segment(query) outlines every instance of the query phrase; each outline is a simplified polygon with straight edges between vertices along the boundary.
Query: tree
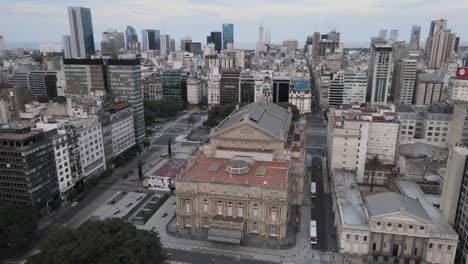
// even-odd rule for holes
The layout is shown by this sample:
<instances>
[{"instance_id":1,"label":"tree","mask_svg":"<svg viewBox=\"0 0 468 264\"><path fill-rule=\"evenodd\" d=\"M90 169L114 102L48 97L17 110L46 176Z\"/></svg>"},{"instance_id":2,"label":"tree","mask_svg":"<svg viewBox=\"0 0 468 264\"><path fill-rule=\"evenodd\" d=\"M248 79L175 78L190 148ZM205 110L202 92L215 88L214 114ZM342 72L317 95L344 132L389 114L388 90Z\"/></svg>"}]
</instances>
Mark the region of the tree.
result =
<instances>
[{"instance_id":1,"label":"tree","mask_svg":"<svg viewBox=\"0 0 468 264\"><path fill-rule=\"evenodd\" d=\"M188 135L190 136L192 132L193 126L196 122L196 121L195 117L192 114L188 117L187 122L189 127L189 131Z\"/></svg>"},{"instance_id":2,"label":"tree","mask_svg":"<svg viewBox=\"0 0 468 264\"><path fill-rule=\"evenodd\" d=\"M379 169L381 169L380 168L382 164L381 160L379 159L378 155L374 155L370 161L369 159L368 166L369 170L373 171L372 172L371 182L370 191L371 193L373 190L374 181L375 171Z\"/></svg>"},{"instance_id":3,"label":"tree","mask_svg":"<svg viewBox=\"0 0 468 264\"><path fill-rule=\"evenodd\" d=\"M182 109L180 104L165 100L156 101L154 100L144 100L145 117L145 121L147 125L154 123L157 118L166 118L175 117Z\"/></svg>"},{"instance_id":4,"label":"tree","mask_svg":"<svg viewBox=\"0 0 468 264\"><path fill-rule=\"evenodd\" d=\"M282 107L282 108L287 109L290 107L291 107L291 111L293 115L292 119L294 120L292 121L296 121L298 120L300 116L300 112L296 106L288 102L281 102L276 104Z\"/></svg>"},{"instance_id":5,"label":"tree","mask_svg":"<svg viewBox=\"0 0 468 264\"><path fill-rule=\"evenodd\" d=\"M37 210L30 206L25 205L21 206L4 202L0 202L0 260L7 258L21 255L31 246L31 242L37 231L37 222L39 218L39 214Z\"/></svg>"},{"instance_id":6,"label":"tree","mask_svg":"<svg viewBox=\"0 0 468 264\"><path fill-rule=\"evenodd\" d=\"M229 104L225 105L218 105L214 106L209 110L207 119L203 124L204 126L213 127L217 126L217 125L236 109L236 104Z\"/></svg>"},{"instance_id":7,"label":"tree","mask_svg":"<svg viewBox=\"0 0 468 264\"><path fill-rule=\"evenodd\" d=\"M83 224L76 230L68 229L62 229L53 234L49 238L39 249L39 253L30 257L26 264L58 264L87 263L92 264L96 263L122 264L126 263L153 264L162 264L166 259L165 255L162 251L162 247L158 233L152 231L142 230L138 229L130 223L125 222L120 219L115 218L102 221L88 221Z\"/></svg>"}]
</instances>

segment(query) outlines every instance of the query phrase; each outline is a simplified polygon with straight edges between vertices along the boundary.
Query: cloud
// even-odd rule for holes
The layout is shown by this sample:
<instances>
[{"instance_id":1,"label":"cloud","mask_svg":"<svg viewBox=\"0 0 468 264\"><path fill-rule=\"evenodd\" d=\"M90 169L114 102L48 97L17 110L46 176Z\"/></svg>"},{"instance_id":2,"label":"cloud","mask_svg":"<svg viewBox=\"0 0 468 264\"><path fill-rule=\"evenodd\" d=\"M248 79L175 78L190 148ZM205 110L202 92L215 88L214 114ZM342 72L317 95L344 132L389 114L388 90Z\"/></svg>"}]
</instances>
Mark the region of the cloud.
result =
<instances>
[{"instance_id":1,"label":"cloud","mask_svg":"<svg viewBox=\"0 0 468 264\"><path fill-rule=\"evenodd\" d=\"M271 30L273 39L277 40L294 37L301 40L314 31L328 31L332 25L340 29L345 40L367 40L381 28L397 28L407 31L414 24L421 24L425 31L431 20L442 17L448 18L450 27L463 36L468 37L464 31L468 24L465 18L468 7L468 0L446 0L442 8L439 0L317 0L166 0L51 0L0 0L2 23L0 23L0 34L7 35L11 39L20 39L26 36L38 40L44 40L52 38L59 40L61 35L68 33L67 6L83 6L91 8L96 39L98 40L101 32L108 28L124 29L126 25L134 25L137 29L150 28L157 28L177 38L188 35L201 39L211 30L221 30L221 23L230 22L235 23L236 39L254 42L257 35L257 26L262 23Z\"/></svg>"}]
</instances>

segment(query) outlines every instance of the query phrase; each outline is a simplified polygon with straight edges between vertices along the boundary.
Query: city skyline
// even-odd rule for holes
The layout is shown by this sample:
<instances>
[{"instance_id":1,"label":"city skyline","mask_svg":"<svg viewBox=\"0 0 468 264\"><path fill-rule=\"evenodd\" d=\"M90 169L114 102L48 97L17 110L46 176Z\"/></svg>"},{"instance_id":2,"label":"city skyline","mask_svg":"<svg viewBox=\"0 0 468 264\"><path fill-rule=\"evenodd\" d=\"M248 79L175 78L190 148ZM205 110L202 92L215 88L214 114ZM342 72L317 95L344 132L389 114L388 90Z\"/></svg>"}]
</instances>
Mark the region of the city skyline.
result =
<instances>
[{"instance_id":1,"label":"city skyline","mask_svg":"<svg viewBox=\"0 0 468 264\"><path fill-rule=\"evenodd\" d=\"M421 36L423 43L426 39L431 19L448 18L449 28L458 33L463 43L468 36L464 29L468 23L463 17L463 10L468 8L468 3L458 0L451 0L443 10L433 1L425 1L423 6L418 5L422 1L416 0L408 2L394 3L360 0L360 3L349 3L342 1L331 7L325 6L323 0L282 2L276 1L269 3L259 1L249 2L248 6L242 1L231 2L200 0L191 1L185 0L177 0L165 5L157 1L141 0L130 4L113 0L112 5L106 0L95 3L87 0L62 2L51 0L36 2L19 0L13 3L5 0L0 0L0 15L3 19L0 30L5 39L6 45L12 47L33 47L40 43L61 43L62 35L69 35L66 7L71 6L81 6L91 8L96 43L100 42L100 33L111 27L123 32L127 25L131 25L139 32L145 28L160 29L162 34L169 34L176 39L189 36L195 41L203 43L207 34L212 31L222 31L222 23L233 23L236 29L235 33L236 47L254 49L258 34L257 29L261 23L265 29L270 29L272 43L279 43L287 39L297 39L300 46L304 43L306 36L318 31L324 33L334 29L342 33L342 41L347 46L361 45L366 48L371 36L377 36L380 29L387 28L399 29L399 39L409 41L412 25L420 25L422 29ZM21 30L16 29L16 25L22 25ZM109 6L112 6L112 14L109 14ZM39 24L42 30L36 30ZM258 5L262 8L254 8Z\"/></svg>"}]
</instances>

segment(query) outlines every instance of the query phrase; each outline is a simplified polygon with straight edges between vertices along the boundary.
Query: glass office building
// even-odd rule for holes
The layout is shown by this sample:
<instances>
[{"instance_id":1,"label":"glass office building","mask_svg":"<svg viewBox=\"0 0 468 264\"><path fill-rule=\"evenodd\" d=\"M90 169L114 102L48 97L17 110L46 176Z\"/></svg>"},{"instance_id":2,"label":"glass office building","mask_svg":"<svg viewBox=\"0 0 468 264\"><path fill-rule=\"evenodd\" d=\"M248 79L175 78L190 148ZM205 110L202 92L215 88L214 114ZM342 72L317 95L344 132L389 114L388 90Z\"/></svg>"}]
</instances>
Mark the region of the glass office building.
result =
<instances>
[{"instance_id":1,"label":"glass office building","mask_svg":"<svg viewBox=\"0 0 468 264\"><path fill-rule=\"evenodd\" d=\"M227 48L227 44L230 43L234 44L234 25L232 24L223 24L223 49L225 49Z\"/></svg>"}]
</instances>

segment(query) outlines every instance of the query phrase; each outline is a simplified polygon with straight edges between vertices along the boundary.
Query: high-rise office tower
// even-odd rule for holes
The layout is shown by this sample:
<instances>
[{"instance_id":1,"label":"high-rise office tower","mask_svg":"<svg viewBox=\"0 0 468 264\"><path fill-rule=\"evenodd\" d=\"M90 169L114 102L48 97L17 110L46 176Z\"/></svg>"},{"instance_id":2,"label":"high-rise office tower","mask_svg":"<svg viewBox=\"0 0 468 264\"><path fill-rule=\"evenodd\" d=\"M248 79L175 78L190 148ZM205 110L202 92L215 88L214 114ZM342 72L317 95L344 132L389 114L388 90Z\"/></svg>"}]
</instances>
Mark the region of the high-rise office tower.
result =
<instances>
[{"instance_id":1,"label":"high-rise office tower","mask_svg":"<svg viewBox=\"0 0 468 264\"><path fill-rule=\"evenodd\" d=\"M189 43L186 43L186 51L191 53L200 54L202 53L201 44L200 42L193 42Z\"/></svg>"},{"instance_id":2,"label":"high-rise office tower","mask_svg":"<svg viewBox=\"0 0 468 264\"><path fill-rule=\"evenodd\" d=\"M116 101L127 101L133 108L135 133L135 137L138 144L142 144L145 137L145 131L142 86L141 67L140 60L133 57L124 59L64 59L65 79L67 84L66 97L81 97L86 95L103 96L111 93Z\"/></svg>"},{"instance_id":3,"label":"high-rise office tower","mask_svg":"<svg viewBox=\"0 0 468 264\"><path fill-rule=\"evenodd\" d=\"M410 40L410 48L411 50L415 50L419 49L420 41L421 30L421 26L415 25L414 24L411 31Z\"/></svg>"},{"instance_id":4,"label":"high-rise office tower","mask_svg":"<svg viewBox=\"0 0 468 264\"><path fill-rule=\"evenodd\" d=\"M438 74L425 73L421 73L417 75L415 88L414 95L413 104L417 106L427 106L435 102L441 102L444 100L443 87L444 83L443 82Z\"/></svg>"},{"instance_id":5,"label":"high-rise office tower","mask_svg":"<svg viewBox=\"0 0 468 264\"><path fill-rule=\"evenodd\" d=\"M108 67L109 81L110 88L116 101L127 101L133 108L134 119L135 139L138 145L142 145L145 139L145 126L144 117L143 94L142 83L141 64L139 59L121 59L117 60L107 60Z\"/></svg>"},{"instance_id":6,"label":"high-rise office tower","mask_svg":"<svg viewBox=\"0 0 468 264\"><path fill-rule=\"evenodd\" d=\"M220 53L222 49L222 32L211 32L209 38L207 38L208 45L210 43L211 43L215 44L215 48L216 52Z\"/></svg>"},{"instance_id":7,"label":"high-rise office tower","mask_svg":"<svg viewBox=\"0 0 468 264\"><path fill-rule=\"evenodd\" d=\"M63 42L64 58L70 58L72 57L71 40L71 36L69 35L64 35L63 38Z\"/></svg>"},{"instance_id":8,"label":"high-rise office tower","mask_svg":"<svg viewBox=\"0 0 468 264\"><path fill-rule=\"evenodd\" d=\"M238 103L239 101L239 87L240 71L236 71L234 70L232 71L226 70L221 73L220 86L220 104L223 105L233 103Z\"/></svg>"},{"instance_id":9,"label":"high-rise office tower","mask_svg":"<svg viewBox=\"0 0 468 264\"><path fill-rule=\"evenodd\" d=\"M182 38L180 44L180 50L183 51L188 51L187 49L187 45L185 44L190 43L192 43L192 38L190 37L184 37L186 38Z\"/></svg>"},{"instance_id":10,"label":"high-rise office tower","mask_svg":"<svg viewBox=\"0 0 468 264\"><path fill-rule=\"evenodd\" d=\"M415 83L416 78L417 66L418 62L416 58L407 57L409 58L398 59L394 65L393 75L392 82L392 91L394 95L394 101L401 104L410 105L412 104L413 91Z\"/></svg>"},{"instance_id":11,"label":"high-rise office tower","mask_svg":"<svg viewBox=\"0 0 468 264\"><path fill-rule=\"evenodd\" d=\"M120 53L125 51L125 44L124 33L109 29L109 30L102 33L101 48L101 55L116 58L119 54Z\"/></svg>"},{"instance_id":12,"label":"high-rise office tower","mask_svg":"<svg viewBox=\"0 0 468 264\"><path fill-rule=\"evenodd\" d=\"M390 32L390 36L389 40L393 41L397 41L398 40L398 36L399 32L397 29L392 29Z\"/></svg>"},{"instance_id":13,"label":"high-rise office tower","mask_svg":"<svg viewBox=\"0 0 468 264\"><path fill-rule=\"evenodd\" d=\"M91 13L91 9L82 7L68 7L69 24L70 28L71 36L71 42L72 58L90 58L95 52L92 20Z\"/></svg>"},{"instance_id":14,"label":"high-rise office tower","mask_svg":"<svg viewBox=\"0 0 468 264\"><path fill-rule=\"evenodd\" d=\"M2 187L0 194L0 199L6 201L18 204L27 204L35 207L43 213L47 213L53 201L59 198L59 190L54 149L51 138L55 134L38 131L32 131L30 127L10 125L0 128L0 139L3 143L0 147L0 158L6 162L2 167L2 173L0 173L0 180Z\"/></svg>"},{"instance_id":15,"label":"high-rise office tower","mask_svg":"<svg viewBox=\"0 0 468 264\"><path fill-rule=\"evenodd\" d=\"M0 35L0 51L7 49L6 48L3 36Z\"/></svg>"},{"instance_id":16,"label":"high-rise office tower","mask_svg":"<svg viewBox=\"0 0 468 264\"><path fill-rule=\"evenodd\" d=\"M431 48L429 58L429 68L440 68L443 62L445 62L453 58L455 53L456 39L456 33L453 33L449 30L440 30L432 34L431 41Z\"/></svg>"},{"instance_id":17,"label":"high-rise office tower","mask_svg":"<svg viewBox=\"0 0 468 264\"><path fill-rule=\"evenodd\" d=\"M173 70L164 71L162 75L161 82L162 87L163 99L179 105L179 106L183 107L187 106L188 99L187 98L187 73L186 73L179 69Z\"/></svg>"},{"instance_id":18,"label":"high-rise office tower","mask_svg":"<svg viewBox=\"0 0 468 264\"><path fill-rule=\"evenodd\" d=\"M447 26L448 26L447 20L443 19L438 19L440 20L435 20L431 21L430 29L428 37L426 42L425 53L425 58L428 62L429 61L432 53L432 49L433 43L434 34L440 31L444 31L447 30Z\"/></svg>"},{"instance_id":19,"label":"high-rise office tower","mask_svg":"<svg viewBox=\"0 0 468 264\"><path fill-rule=\"evenodd\" d=\"M390 79L391 67L393 58L392 55L392 46L387 44L374 44L371 54L369 66L369 71L371 83L370 85L371 91L367 93L370 95L370 102L373 106L374 104L381 105L386 105Z\"/></svg>"},{"instance_id":20,"label":"high-rise office tower","mask_svg":"<svg viewBox=\"0 0 468 264\"><path fill-rule=\"evenodd\" d=\"M175 52L175 39L171 38L170 39L170 46L169 44L170 48L170 52Z\"/></svg>"},{"instance_id":21,"label":"high-rise office tower","mask_svg":"<svg viewBox=\"0 0 468 264\"><path fill-rule=\"evenodd\" d=\"M132 49L129 47L133 46L138 45L134 43L138 43L138 36L136 30L131 26L127 26L125 33L126 39L125 38L126 50L129 51Z\"/></svg>"},{"instance_id":22,"label":"high-rise office tower","mask_svg":"<svg viewBox=\"0 0 468 264\"><path fill-rule=\"evenodd\" d=\"M160 36L160 40L161 54L164 55L169 55L171 49L170 44L170 36L168 35L162 35Z\"/></svg>"},{"instance_id":23,"label":"high-rise office tower","mask_svg":"<svg viewBox=\"0 0 468 264\"><path fill-rule=\"evenodd\" d=\"M332 30L332 31L326 34L321 35L319 32L315 32L313 36L312 37L312 54L315 60L318 60L319 57L323 57L324 56L328 53L334 53L340 46L340 33L335 31L336 30Z\"/></svg>"},{"instance_id":24,"label":"high-rise office tower","mask_svg":"<svg viewBox=\"0 0 468 264\"><path fill-rule=\"evenodd\" d=\"M345 73L344 80L343 103L344 104L350 104L357 103L361 104L366 102L367 84L367 75L364 73Z\"/></svg>"},{"instance_id":25,"label":"high-rise office tower","mask_svg":"<svg viewBox=\"0 0 468 264\"><path fill-rule=\"evenodd\" d=\"M388 30L380 30L379 33L379 37L382 39L387 40L388 36Z\"/></svg>"},{"instance_id":26,"label":"high-rise office tower","mask_svg":"<svg viewBox=\"0 0 468 264\"><path fill-rule=\"evenodd\" d=\"M144 51L155 50L160 50L160 31L158 30L148 29L144 29L142 32L142 48Z\"/></svg>"},{"instance_id":27,"label":"high-rise office tower","mask_svg":"<svg viewBox=\"0 0 468 264\"><path fill-rule=\"evenodd\" d=\"M232 24L223 24L223 49L226 49L228 43L234 44L234 25Z\"/></svg>"},{"instance_id":28,"label":"high-rise office tower","mask_svg":"<svg viewBox=\"0 0 468 264\"><path fill-rule=\"evenodd\" d=\"M258 41L256 47L256 51L257 53L265 51L264 34L264 30L262 25L261 24L259 28L259 32Z\"/></svg>"}]
</instances>

